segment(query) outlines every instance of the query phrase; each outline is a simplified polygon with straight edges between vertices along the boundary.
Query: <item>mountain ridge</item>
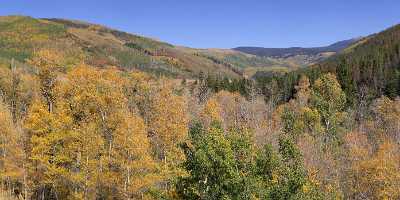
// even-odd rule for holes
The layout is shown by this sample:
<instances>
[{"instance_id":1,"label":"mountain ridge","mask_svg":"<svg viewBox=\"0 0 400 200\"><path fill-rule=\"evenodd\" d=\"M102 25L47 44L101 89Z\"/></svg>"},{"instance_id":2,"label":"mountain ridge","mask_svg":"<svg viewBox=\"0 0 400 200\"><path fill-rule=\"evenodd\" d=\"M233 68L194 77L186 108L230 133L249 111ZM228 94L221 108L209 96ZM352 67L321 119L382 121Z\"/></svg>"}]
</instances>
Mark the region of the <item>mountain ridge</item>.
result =
<instances>
[{"instance_id":1,"label":"mountain ridge","mask_svg":"<svg viewBox=\"0 0 400 200\"><path fill-rule=\"evenodd\" d=\"M279 58L292 56L299 55L312 55L320 53L329 52L333 52L337 53L351 45L362 39L362 37L358 37L350 39L339 41L334 43L327 46L317 47L299 47L277 48L256 47L248 46L242 46L234 48L232 49L239 51L250 54L259 56L272 57L279 57Z\"/></svg>"}]
</instances>

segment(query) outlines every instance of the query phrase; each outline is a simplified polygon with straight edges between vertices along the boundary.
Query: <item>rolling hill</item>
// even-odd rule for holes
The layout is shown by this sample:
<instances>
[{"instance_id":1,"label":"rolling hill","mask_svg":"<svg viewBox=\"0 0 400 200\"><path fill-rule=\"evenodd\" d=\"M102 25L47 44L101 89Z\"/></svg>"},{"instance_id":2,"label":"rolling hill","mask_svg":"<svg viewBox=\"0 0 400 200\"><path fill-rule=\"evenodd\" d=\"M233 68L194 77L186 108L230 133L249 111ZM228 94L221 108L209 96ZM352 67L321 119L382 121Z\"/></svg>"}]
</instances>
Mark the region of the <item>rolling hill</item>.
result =
<instances>
[{"instance_id":1,"label":"rolling hill","mask_svg":"<svg viewBox=\"0 0 400 200\"><path fill-rule=\"evenodd\" d=\"M259 68L264 70L273 69L277 66L284 67L291 67L282 64L271 59L260 57L227 49L197 49L177 46L145 37L140 36L116 30L99 25L74 20L58 19L39 19L23 16L5 16L0 18L0 59L4 62L13 58L22 63L33 56L34 52L41 49L50 49L56 51L62 52L70 64L83 59L89 64L100 67L110 65L117 66L125 70L129 70L136 69L158 74L174 77L192 77L201 72L221 75L235 78L244 76L247 69Z\"/></svg>"},{"instance_id":2,"label":"rolling hill","mask_svg":"<svg viewBox=\"0 0 400 200\"><path fill-rule=\"evenodd\" d=\"M282 48L274 48L252 47L240 47L234 48L234 50L253 55L266 58L278 62L282 63L286 63L291 66L295 68L305 67L322 61L329 57L338 53L362 39L363 38L356 38L337 42L328 46L320 47L304 48L300 47Z\"/></svg>"},{"instance_id":3,"label":"rolling hill","mask_svg":"<svg viewBox=\"0 0 400 200\"><path fill-rule=\"evenodd\" d=\"M41 49L48 49L62 53L67 61L71 65L83 59L86 63L100 67L112 65L125 70L140 70L159 75L184 78L194 77L201 72L235 78L252 76L258 72L276 72L285 73L312 64L321 57L330 57L330 53L312 56L306 55L297 55L284 58L259 56L233 49L199 49L177 46L153 39L112 29L104 26L80 21L54 18L40 19L24 16L5 16L0 18L0 62L6 63L13 59L23 64L33 56L34 52ZM344 43L339 43L331 48L336 48Z\"/></svg>"},{"instance_id":4,"label":"rolling hill","mask_svg":"<svg viewBox=\"0 0 400 200\"><path fill-rule=\"evenodd\" d=\"M57 19L35 19L30 17L18 16L0 17L0 57L8 59L14 58L19 61L23 62L33 56L33 51L44 48L63 52L68 60L77 60L83 57L87 63L96 66L114 65L126 70L133 69L138 69L155 73L176 76L189 76L198 73L199 71L221 73L235 77L240 75L232 69L216 63L209 59L191 54L172 45L151 39L107 28L103 26L83 22Z\"/></svg>"}]
</instances>

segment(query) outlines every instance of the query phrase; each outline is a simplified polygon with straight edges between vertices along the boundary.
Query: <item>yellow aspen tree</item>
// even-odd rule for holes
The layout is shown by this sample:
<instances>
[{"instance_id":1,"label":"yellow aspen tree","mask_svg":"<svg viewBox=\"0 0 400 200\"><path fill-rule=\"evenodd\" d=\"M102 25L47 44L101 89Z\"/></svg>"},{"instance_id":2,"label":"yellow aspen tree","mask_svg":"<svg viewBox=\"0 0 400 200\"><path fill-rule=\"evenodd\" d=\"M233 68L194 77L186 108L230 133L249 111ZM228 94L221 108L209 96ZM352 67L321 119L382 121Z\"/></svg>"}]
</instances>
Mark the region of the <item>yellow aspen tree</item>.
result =
<instances>
[{"instance_id":1,"label":"yellow aspen tree","mask_svg":"<svg viewBox=\"0 0 400 200\"><path fill-rule=\"evenodd\" d=\"M97 179L101 178L101 165L99 157L105 153L104 148L104 141L96 123L90 122L81 124L80 127L75 127L76 131L70 135L70 142L66 146L66 155L72 159L70 170L68 178L72 185L72 197L75 199L96 199L96 187L99 180Z\"/></svg>"},{"instance_id":2,"label":"yellow aspen tree","mask_svg":"<svg viewBox=\"0 0 400 200\"><path fill-rule=\"evenodd\" d=\"M131 114L136 112L143 116L149 113L149 104L151 93L152 88L156 83L152 78L152 77L145 73L141 72L132 72L127 77L126 81L124 85L124 93L128 100L128 107Z\"/></svg>"},{"instance_id":3,"label":"yellow aspen tree","mask_svg":"<svg viewBox=\"0 0 400 200\"><path fill-rule=\"evenodd\" d=\"M398 151L398 145L392 143L385 139L377 151L373 156L368 159L362 160L353 164L352 169L354 175L355 181L353 186L354 192L352 198L372 197L374 199L400 199L400 193L399 189L400 185L400 175L399 171L400 167L400 154Z\"/></svg>"},{"instance_id":4,"label":"yellow aspen tree","mask_svg":"<svg viewBox=\"0 0 400 200\"><path fill-rule=\"evenodd\" d=\"M200 112L199 116L205 126L208 127L211 123L215 121L222 122L222 116L221 118L222 109L219 103L214 98L210 98L205 104Z\"/></svg>"},{"instance_id":5,"label":"yellow aspen tree","mask_svg":"<svg viewBox=\"0 0 400 200\"><path fill-rule=\"evenodd\" d=\"M119 167L119 175L118 179L119 185L119 189L126 199L139 199L149 187L155 184L155 182L160 180L156 173L156 164L151 156L150 142L147 137L146 127L142 119L138 116L127 113L123 118L117 129L115 131L115 157L114 155L115 162Z\"/></svg>"},{"instance_id":6,"label":"yellow aspen tree","mask_svg":"<svg viewBox=\"0 0 400 200\"><path fill-rule=\"evenodd\" d=\"M8 190L12 193L17 188L22 194L21 190L25 190L27 186L25 181L24 183L25 171L24 165L25 159L25 155L23 143L23 136L21 131L13 122L12 115L8 108L5 104L1 102L0 105L0 156L0 174L3 190ZM22 184L24 188L19 188L17 184Z\"/></svg>"},{"instance_id":7,"label":"yellow aspen tree","mask_svg":"<svg viewBox=\"0 0 400 200\"><path fill-rule=\"evenodd\" d=\"M400 142L400 100L399 98L392 100L387 97L383 96L375 101L372 106L372 110L375 115L374 121L380 133L377 137L389 137L398 142Z\"/></svg>"},{"instance_id":8,"label":"yellow aspen tree","mask_svg":"<svg viewBox=\"0 0 400 200\"><path fill-rule=\"evenodd\" d=\"M150 100L149 113L147 113L148 124L151 134L153 134L153 140L161 160L163 160L165 163L170 162L174 163L177 161L182 160L183 155L178 145L184 141L187 137L188 127L188 118L186 109L186 102L184 98L173 93L173 87L169 86L167 82L160 82L160 85L152 95Z\"/></svg>"},{"instance_id":9,"label":"yellow aspen tree","mask_svg":"<svg viewBox=\"0 0 400 200\"><path fill-rule=\"evenodd\" d=\"M347 114L344 110L346 102L346 95L342 89L334 74L328 73L323 75L313 83L312 94L310 100L312 106L311 107L315 109L319 112L322 121L325 127L326 136L326 140L330 140L336 142L340 140L341 134L341 126L339 126L345 119Z\"/></svg>"},{"instance_id":10,"label":"yellow aspen tree","mask_svg":"<svg viewBox=\"0 0 400 200\"><path fill-rule=\"evenodd\" d=\"M94 193L102 193L106 195L116 187L117 177L117 172L112 169L113 164L114 140L115 131L121 121L122 117L119 113L126 108L126 99L122 93L122 89L121 78L117 70L113 69L100 70L86 65L80 65L69 72L60 86L60 98L63 99L59 106L65 109L67 114L72 118L74 128L77 132L72 145L76 156L71 155L74 161L74 165L76 169L72 176L80 180L76 190L76 196L80 195L87 196ZM79 145L88 145L83 147Z\"/></svg>"},{"instance_id":11,"label":"yellow aspen tree","mask_svg":"<svg viewBox=\"0 0 400 200\"><path fill-rule=\"evenodd\" d=\"M15 62L12 62L9 68L4 67L0 68L0 93L2 96L4 102L9 105L13 120L15 122L19 120L25 116L28 110L29 105L36 94L37 84L34 76L26 72L21 68L19 68Z\"/></svg>"},{"instance_id":12,"label":"yellow aspen tree","mask_svg":"<svg viewBox=\"0 0 400 200\"><path fill-rule=\"evenodd\" d=\"M310 83L310 82L307 76L303 75L300 78L300 79L297 86L295 86L296 92L295 97L298 103L301 107L307 106L311 94Z\"/></svg>"},{"instance_id":13,"label":"yellow aspen tree","mask_svg":"<svg viewBox=\"0 0 400 200\"><path fill-rule=\"evenodd\" d=\"M62 112L54 112L50 113L46 104L40 101L35 101L32 106L24 124L25 128L30 139L29 157L30 161L30 176L35 187L35 193L39 193L44 198L49 195L53 196L62 197L68 192L69 184L65 182L69 175L68 168L72 160L67 156L64 144L68 143L69 137L73 131L71 125L72 121L69 116Z\"/></svg>"},{"instance_id":14,"label":"yellow aspen tree","mask_svg":"<svg viewBox=\"0 0 400 200\"><path fill-rule=\"evenodd\" d=\"M57 51L53 51L45 49L46 50L41 50L37 51L32 59L27 61L29 64L36 67L40 84L40 91L42 96L45 100L49 112L52 112L56 96L54 90L56 86L57 80L57 72L63 68L63 55Z\"/></svg>"},{"instance_id":15,"label":"yellow aspen tree","mask_svg":"<svg viewBox=\"0 0 400 200\"><path fill-rule=\"evenodd\" d=\"M151 156L151 151L145 124L139 116L129 111L128 99L124 94L126 81L116 69L98 69L85 65L81 65L71 70L60 84L60 99L64 100L57 105L58 109L63 108L72 119L75 133L69 147L70 157L74 160L73 165L74 171L71 175L71 179L77 183L74 193L75 198L103 198L116 197L135 198L141 195L149 186L153 185L157 177L154 173L157 167Z\"/></svg>"}]
</instances>

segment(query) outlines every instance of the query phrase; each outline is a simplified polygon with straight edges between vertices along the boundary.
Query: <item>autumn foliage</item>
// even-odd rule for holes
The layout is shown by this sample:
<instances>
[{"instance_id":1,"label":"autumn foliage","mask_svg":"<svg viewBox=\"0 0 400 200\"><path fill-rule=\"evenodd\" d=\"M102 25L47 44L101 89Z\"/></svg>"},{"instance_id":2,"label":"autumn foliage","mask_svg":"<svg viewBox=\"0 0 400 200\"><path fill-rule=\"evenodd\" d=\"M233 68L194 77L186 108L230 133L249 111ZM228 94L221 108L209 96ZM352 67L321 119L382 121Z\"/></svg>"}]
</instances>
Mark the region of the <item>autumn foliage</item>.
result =
<instances>
[{"instance_id":1,"label":"autumn foliage","mask_svg":"<svg viewBox=\"0 0 400 200\"><path fill-rule=\"evenodd\" d=\"M9 67L2 66L0 76L0 172L1 190L8 195L24 199L396 199L400 198L400 161L399 142L400 100L383 97L365 103L364 110L349 106L346 95L333 73L323 74L313 82L306 76L300 76L293 96L289 101L278 103L277 97L263 98L254 87L245 95L236 92L209 90L201 80L189 84L136 71L122 71L114 66L94 67L81 62L72 62L62 53L52 50L40 50L28 61L29 66L11 62ZM279 87L275 84L269 87L271 94Z\"/></svg>"}]
</instances>

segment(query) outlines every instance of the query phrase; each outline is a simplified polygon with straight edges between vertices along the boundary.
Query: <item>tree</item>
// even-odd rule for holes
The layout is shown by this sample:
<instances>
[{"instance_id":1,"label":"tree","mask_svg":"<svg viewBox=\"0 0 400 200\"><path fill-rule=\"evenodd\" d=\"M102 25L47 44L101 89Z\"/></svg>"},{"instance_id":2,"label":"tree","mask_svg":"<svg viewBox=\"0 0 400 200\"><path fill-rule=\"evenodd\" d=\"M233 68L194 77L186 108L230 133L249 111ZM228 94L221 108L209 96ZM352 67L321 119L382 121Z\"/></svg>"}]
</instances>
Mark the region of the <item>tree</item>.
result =
<instances>
[{"instance_id":1,"label":"tree","mask_svg":"<svg viewBox=\"0 0 400 200\"><path fill-rule=\"evenodd\" d=\"M400 143L400 128L399 124L400 116L400 99L398 98L392 100L384 96L380 98L375 100L371 106L371 109L373 113L373 118L377 128L378 128L378 137L389 137L398 143Z\"/></svg>"},{"instance_id":2,"label":"tree","mask_svg":"<svg viewBox=\"0 0 400 200\"><path fill-rule=\"evenodd\" d=\"M113 197L128 198L138 198L157 182L161 179L158 174L157 166L151 155L151 148L146 126L143 119L137 113L137 105L129 100L129 96L123 93L127 90L127 80L122 77L118 70L112 68L100 70L86 65L82 65L75 68L67 74L66 81L59 85L60 98L64 100L57 105L59 109L63 108L74 121L74 129L78 132L73 138L71 145L71 156L74 160L72 178L76 178L77 188L82 194L76 194L88 198L109 198Z\"/></svg>"},{"instance_id":3,"label":"tree","mask_svg":"<svg viewBox=\"0 0 400 200\"><path fill-rule=\"evenodd\" d=\"M304 75L302 75L301 78L300 78L297 86L295 86L296 92L295 97L299 105L299 106L303 107L308 105L308 102L311 94L310 83L308 77Z\"/></svg>"},{"instance_id":4,"label":"tree","mask_svg":"<svg viewBox=\"0 0 400 200\"><path fill-rule=\"evenodd\" d=\"M187 137L188 118L186 109L186 103L184 98L173 93L173 89L166 82L162 82L155 90L150 97L149 108L148 113L145 113L145 118L147 121L152 138L152 142L159 157L164 163L169 163L173 164L182 160L182 153L177 145L184 142Z\"/></svg>"},{"instance_id":5,"label":"tree","mask_svg":"<svg viewBox=\"0 0 400 200\"><path fill-rule=\"evenodd\" d=\"M222 120L223 120L221 116L222 112L222 109L219 103L214 98L210 98L205 104L200 112L200 116L199 117L203 122L204 125L207 126L211 125L212 122L222 122Z\"/></svg>"},{"instance_id":6,"label":"tree","mask_svg":"<svg viewBox=\"0 0 400 200\"><path fill-rule=\"evenodd\" d=\"M3 190L7 190L11 193L17 193L22 194L26 197L27 184L25 180L26 174L25 166L26 158L25 160L24 144L22 132L20 128L13 123L13 119L11 113L8 108L5 104L1 102L0 105L0 130L1 128L0 137L0 170L1 185ZM19 185L22 184L22 187Z\"/></svg>"},{"instance_id":7,"label":"tree","mask_svg":"<svg viewBox=\"0 0 400 200\"><path fill-rule=\"evenodd\" d=\"M0 68L0 93L5 103L9 105L14 122L16 122L25 116L31 103L32 99L34 99L37 93L37 82L34 76L30 74L24 69L21 67L17 67L17 64L12 60L9 68Z\"/></svg>"},{"instance_id":8,"label":"tree","mask_svg":"<svg viewBox=\"0 0 400 200\"><path fill-rule=\"evenodd\" d=\"M35 101L31 108L24 125L30 139L29 153L30 165L30 176L34 185L33 191L35 196L38 198L48 198L62 196L68 193L69 184L64 181L68 176L68 171L71 160L66 154L65 144L68 140L68 138L72 131L71 124L72 121L70 117L61 112L53 113L55 112L50 113L47 106L40 101Z\"/></svg>"},{"instance_id":9,"label":"tree","mask_svg":"<svg viewBox=\"0 0 400 200\"><path fill-rule=\"evenodd\" d=\"M233 93L226 91L220 91L209 100L217 102L220 108L220 116L223 128L227 130L232 129L238 129L236 130L244 129L248 129L255 128L251 126L251 120L257 120L252 118L253 117L249 107L250 103L242 96L238 93Z\"/></svg>"},{"instance_id":10,"label":"tree","mask_svg":"<svg viewBox=\"0 0 400 200\"><path fill-rule=\"evenodd\" d=\"M366 158L355 162L352 166L352 176L353 184L351 185L354 189L349 198L363 198L386 199L396 199L400 198L400 193L398 189L400 186L400 175L399 171L400 167L400 155L398 151L398 147L394 144L388 141L384 141L376 152L370 158Z\"/></svg>"},{"instance_id":11,"label":"tree","mask_svg":"<svg viewBox=\"0 0 400 200\"><path fill-rule=\"evenodd\" d=\"M179 178L176 188L179 196L185 199L250 199L255 198L254 187L255 182L252 178L251 170L251 165L248 165L253 157L249 140L242 140L245 138L226 138L223 130L219 125L214 123L210 129L204 130L199 123L190 130L191 143L184 143L183 148L187 159L183 165L185 170L189 173L188 176L183 176Z\"/></svg>"},{"instance_id":12,"label":"tree","mask_svg":"<svg viewBox=\"0 0 400 200\"><path fill-rule=\"evenodd\" d=\"M57 51L45 50L40 50L35 53L34 57L30 60L28 60L28 63L33 66L37 67L38 72L38 76L40 84L40 91L42 95L46 102L49 112L52 112L56 96L54 90L56 86L57 80L57 72L61 70L63 66L63 55Z\"/></svg>"},{"instance_id":13,"label":"tree","mask_svg":"<svg viewBox=\"0 0 400 200\"><path fill-rule=\"evenodd\" d=\"M156 163L151 156L151 152L150 143L148 139L145 125L143 121L140 117L133 115L131 116L128 114L123 120L120 126L115 130L115 149L116 149L114 158L120 170L118 180L120 189L124 195L125 198L130 199L139 199L143 193L157 182L161 180L160 176L156 174Z\"/></svg>"},{"instance_id":14,"label":"tree","mask_svg":"<svg viewBox=\"0 0 400 200\"><path fill-rule=\"evenodd\" d=\"M190 130L190 141L182 145L187 160L182 164L188 175L179 177L176 188L179 197L186 199L322 199L323 195L313 183L309 180L306 172L303 167L300 152L292 141L284 139L280 140L280 148L278 153L270 145L266 145L261 149L256 148L252 142L252 135L249 133L225 132L218 123L213 123L210 128L205 129L199 124L194 125Z\"/></svg>"},{"instance_id":15,"label":"tree","mask_svg":"<svg viewBox=\"0 0 400 200\"><path fill-rule=\"evenodd\" d=\"M314 82L312 90L311 101L311 106L318 111L320 115L327 134L326 139L330 139L334 141L339 141L340 139L339 132L340 134L339 125L344 121L346 113L345 114L344 110L346 102L346 95L342 90L340 85L333 74L328 73L323 75L318 79Z\"/></svg>"},{"instance_id":16,"label":"tree","mask_svg":"<svg viewBox=\"0 0 400 200\"><path fill-rule=\"evenodd\" d=\"M305 75L302 75L299 81L297 86L295 86L296 91L295 98L291 100L287 103L282 105L278 109L278 113L280 113L283 132L291 137L296 141L300 135L308 134L316 138L323 130L321 123L321 116L317 109L312 107L310 104L311 92L309 80Z\"/></svg>"},{"instance_id":17,"label":"tree","mask_svg":"<svg viewBox=\"0 0 400 200\"><path fill-rule=\"evenodd\" d=\"M102 198L139 198L160 179L157 174L157 167L151 155L150 143L147 137L147 129L142 118L128 109L128 98L123 94L125 81L116 69L104 69L100 70L86 65L80 65L68 72L55 87L52 94L56 97L51 112L48 108L46 99L35 101L25 122L25 127L30 137L30 144L31 176L35 186L33 194L36 198L89 199Z\"/></svg>"}]
</instances>

